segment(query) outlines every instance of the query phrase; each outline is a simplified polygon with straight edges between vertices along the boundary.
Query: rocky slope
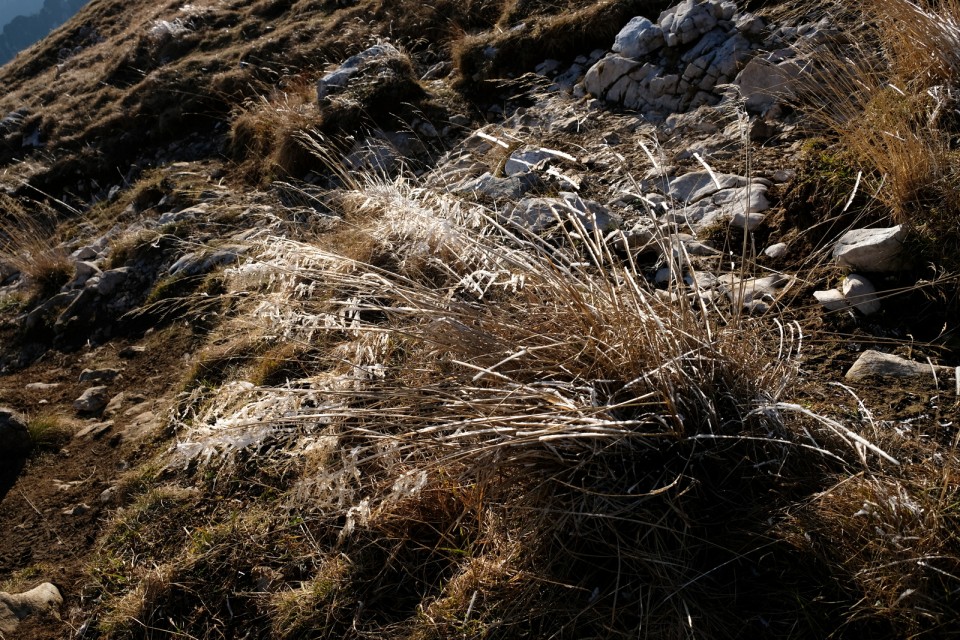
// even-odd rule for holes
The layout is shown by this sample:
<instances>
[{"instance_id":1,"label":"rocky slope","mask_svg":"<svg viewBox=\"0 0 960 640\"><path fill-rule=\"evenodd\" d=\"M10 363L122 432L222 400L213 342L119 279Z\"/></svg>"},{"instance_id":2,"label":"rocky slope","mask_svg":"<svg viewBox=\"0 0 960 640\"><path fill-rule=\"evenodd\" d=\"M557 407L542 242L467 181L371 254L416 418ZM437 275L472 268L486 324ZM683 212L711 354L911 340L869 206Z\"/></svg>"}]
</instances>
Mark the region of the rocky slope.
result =
<instances>
[{"instance_id":1,"label":"rocky slope","mask_svg":"<svg viewBox=\"0 0 960 640\"><path fill-rule=\"evenodd\" d=\"M957 636L957 438L956 231L951 147L913 134L953 137L951 60L930 59L924 85L900 82L896 47L884 47L885 5L869 3L856 15L837 5L610 0L587 3L270 0L155 4L93 0L68 24L0 70L0 217L0 428L5 474L0 480L0 632L14 637L689 637ZM914 37L954 33L936 8L910 4ZM864 56L853 77L878 79L868 95L845 90L852 42ZM907 152L889 139L928 144L898 166L883 159Z\"/></svg>"}]
</instances>

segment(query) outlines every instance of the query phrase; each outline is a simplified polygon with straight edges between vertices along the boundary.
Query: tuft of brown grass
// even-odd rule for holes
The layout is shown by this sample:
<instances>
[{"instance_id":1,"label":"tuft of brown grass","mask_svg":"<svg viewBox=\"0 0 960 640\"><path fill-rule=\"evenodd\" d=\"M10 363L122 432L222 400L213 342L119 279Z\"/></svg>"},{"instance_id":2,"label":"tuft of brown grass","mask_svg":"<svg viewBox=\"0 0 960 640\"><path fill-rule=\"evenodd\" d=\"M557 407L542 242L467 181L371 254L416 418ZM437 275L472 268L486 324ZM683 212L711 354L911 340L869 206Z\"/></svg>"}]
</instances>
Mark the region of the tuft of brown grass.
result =
<instances>
[{"instance_id":1,"label":"tuft of brown grass","mask_svg":"<svg viewBox=\"0 0 960 640\"><path fill-rule=\"evenodd\" d=\"M302 242L273 238L265 243L258 262L235 269L232 286L263 295L257 313L272 332L303 346L322 336L328 345L312 376L281 390L226 384L181 426L178 467L213 470L223 482L242 481L247 454L256 450L259 469L271 464L289 482L280 502L295 512L320 559L345 559L351 571L320 589L303 579L271 596L275 634L323 619L327 633L347 637L551 636L632 637L642 628L665 638L696 631L709 637L743 625L774 638L800 625L815 634L825 627L783 602L810 601L820 588L775 529L792 497L827 488L818 477L884 463L853 431L806 417L782 402L795 373L794 342L772 338L761 322L658 299L631 261L612 254L607 240L570 218L547 240L506 227L493 211L399 182L379 182L339 198L347 219L375 243L376 264Z\"/></svg>"},{"instance_id":2,"label":"tuft of brown grass","mask_svg":"<svg viewBox=\"0 0 960 640\"><path fill-rule=\"evenodd\" d=\"M273 177L302 176L312 158L297 138L300 134L317 125L320 117L315 104L313 90L305 84L300 84L296 90L285 91L270 97L264 96L247 100L232 124L230 143L231 154L240 164L241 173L248 179L257 182Z\"/></svg>"},{"instance_id":3,"label":"tuft of brown grass","mask_svg":"<svg viewBox=\"0 0 960 640\"><path fill-rule=\"evenodd\" d=\"M863 192L874 194L897 224L905 224L941 246L941 250L932 252L937 261L956 264L951 255L960 243L960 206L960 161L953 142L958 132L955 89L960 73L957 43L960 38L960 4L953 2L871 1L852 8L839 3L829 6L828 14L845 31L831 41L821 41L815 48L802 52L809 62L800 81L802 108L817 122L836 135L838 145L864 172Z\"/></svg>"},{"instance_id":4,"label":"tuft of brown grass","mask_svg":"<svg viewBox=\"0 0 960 640\"><path fill-rule=\"evenodd\" d=\"M25 206L8 196L0 194L0 262L9 269L18 272L37 297L44 299L56 293L73 276L74 266L66 251L60 243L56 230L55 216L46 208L37 204Z\"/></svg>"}]
</instances>

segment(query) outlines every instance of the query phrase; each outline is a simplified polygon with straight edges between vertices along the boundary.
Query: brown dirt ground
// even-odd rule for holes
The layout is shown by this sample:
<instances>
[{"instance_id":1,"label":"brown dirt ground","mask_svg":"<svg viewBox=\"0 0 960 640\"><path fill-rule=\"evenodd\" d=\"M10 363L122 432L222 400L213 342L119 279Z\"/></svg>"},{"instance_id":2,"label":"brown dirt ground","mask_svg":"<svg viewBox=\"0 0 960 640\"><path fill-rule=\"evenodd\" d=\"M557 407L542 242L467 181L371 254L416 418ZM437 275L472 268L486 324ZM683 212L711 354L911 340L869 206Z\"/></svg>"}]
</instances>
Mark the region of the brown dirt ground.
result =
<instances>
[{"instance_id":1,"label":"brown dirt ground","mask_svg":"<svg viewBox=\"0 0 960 640\"><path fill-rule=\"evenodd\" d=\"M134 469L164 447L165 435L159 424L147 434L123 434L134 418L123 414L133 403L125 403L111 429L98 438L75 437L58 451L41 452L30 459L12 487L0 501L0 590L22 591L48 580L60 587L65 599L61 620L26 619L18 630L18 638L48 639L70 637L83 621L72 619L72 613L80 602L87 577L83 571L105 522L119 503L101 503L100 494L120 481L128 470ZM75 432L103 418L77 416L71 404L91 383L77 383L83 368L121 367L121 376L110 385L111 396L122 391L155 405L153 411L162 417L183 375L185 358L195 346L189 328L180 325L150 334L138 341L115 341L92 350L69 354L51 352L24 370L0 377L0 403L24 412L28 417L39 413L63 416ZM145 347L145 352L127 360L117 353L131 344ZM60 383L51 391L28 391L23 387L34 382ZM77 516L67 513L81 504L90 508Z\"/></svg>"}]
</instances>

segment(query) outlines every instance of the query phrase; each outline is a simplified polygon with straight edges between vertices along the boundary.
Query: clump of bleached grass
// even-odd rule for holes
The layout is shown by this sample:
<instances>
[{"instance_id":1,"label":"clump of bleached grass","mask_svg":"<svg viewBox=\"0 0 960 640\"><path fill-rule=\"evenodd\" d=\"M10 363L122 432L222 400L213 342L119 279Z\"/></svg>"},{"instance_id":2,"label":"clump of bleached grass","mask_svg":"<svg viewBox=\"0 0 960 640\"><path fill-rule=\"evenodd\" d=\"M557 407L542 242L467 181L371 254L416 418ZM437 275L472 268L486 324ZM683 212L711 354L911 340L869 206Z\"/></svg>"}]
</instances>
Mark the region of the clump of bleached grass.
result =
<instances>
[{"instance_id":1,"label":"clump of bleached grass","mask_svg":"<svg viewBox=\"0 0 960 640\"><path fill-rule=\"evenodd\" d=\"M377 264L355 260L304 242L268 236L255 259L229 272L230 289L256 292L255 318L264 333L305 344L325 341L318 374L276 389L230 384L180 427L179 464L215 465L252 451L261 464L278 465L296 478L282 502L308 522L319 553L339 553L357 564L347 584L377 606L377 593L396 589L427 613L364 626L364 633L390 634L413 627L424 637L497 629L499 633L636 635L643 628L660 635L716 632L733 624L728 565L754 566L773 544L768 531L791 485L814 466L843 470L881 463L881 452L782 403L796 374L796 346L785 333L742 316L735 323L688 304L664 302L654 294L629 256L617 256L598 232L588 231L573 215L547 240L502 225L494 212L396 182L382 183L341 196L350 221L376 241ZM381 547L393 550L374 573L366 573L362 559ZM775 579L752 585L768 599L784 596ZM791 569L790 554L782 555L779 570Z\"/></svg>"}]
</instances>

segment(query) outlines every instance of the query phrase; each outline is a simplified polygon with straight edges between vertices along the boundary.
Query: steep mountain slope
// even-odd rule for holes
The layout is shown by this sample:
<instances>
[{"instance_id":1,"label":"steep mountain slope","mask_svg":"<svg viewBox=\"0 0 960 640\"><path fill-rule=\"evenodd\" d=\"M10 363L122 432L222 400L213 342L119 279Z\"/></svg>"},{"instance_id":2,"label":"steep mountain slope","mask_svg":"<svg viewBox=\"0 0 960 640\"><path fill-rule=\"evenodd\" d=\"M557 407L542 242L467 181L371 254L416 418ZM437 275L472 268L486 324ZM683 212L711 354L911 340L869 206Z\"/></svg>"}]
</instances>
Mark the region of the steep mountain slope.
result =
<instances>
[{"instance_id":1,"label":"steep mountain slope","mask_svg":"<svg viewBox=\"0 0 960 640\"><path fill-rule=\"evenodd\" d=\"M166 2L91 0L73 19L0 71L0 427L0 635L30 638L301 638L958 637L958 460L957 207L955 90L960 71L947 46L960 16L946 5L624 0L351 1L293 0ZM17 608L15 596L43 584L40 602Z\"/></svg>"}]
</instances>

